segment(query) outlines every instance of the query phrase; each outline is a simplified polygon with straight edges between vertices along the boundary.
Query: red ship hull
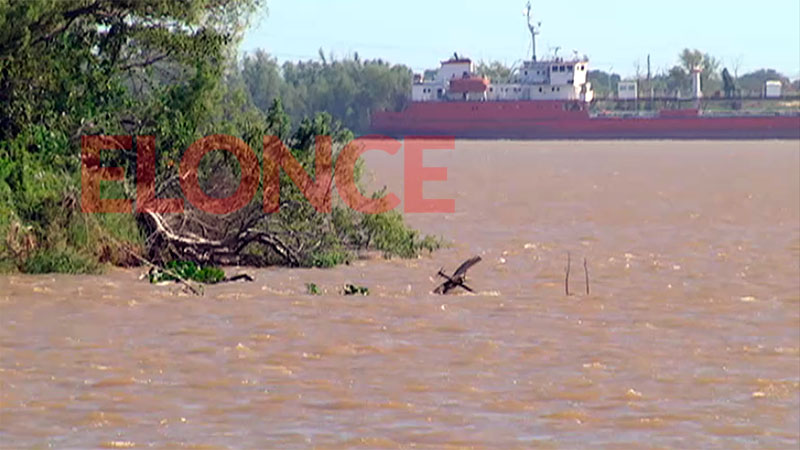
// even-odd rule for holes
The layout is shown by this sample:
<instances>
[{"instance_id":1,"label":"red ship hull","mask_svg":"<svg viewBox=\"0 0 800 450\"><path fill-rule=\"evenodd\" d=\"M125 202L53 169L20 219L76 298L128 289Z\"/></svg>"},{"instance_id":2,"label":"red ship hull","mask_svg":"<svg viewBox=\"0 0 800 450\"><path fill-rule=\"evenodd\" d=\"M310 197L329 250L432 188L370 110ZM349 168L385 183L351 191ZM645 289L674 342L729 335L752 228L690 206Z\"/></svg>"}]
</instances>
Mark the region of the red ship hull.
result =
<instances>
[{"instance_id":1,"label":"red ship hull","mask_svg":"<svg viewBox=\"0 0 800 450\"><path fill-rule=\"evenodd\" d=\"M501 102L417 102L400 112L378 112L372 115L372 133L398 137L412 135L443 136L490 139L800 139L800 115L746 115L710 116L698 115L696 110L682 111L663 111L657 115L645 117L593 117L577 104L563 101L505 101Z\"/></svg>"}]
</instances>

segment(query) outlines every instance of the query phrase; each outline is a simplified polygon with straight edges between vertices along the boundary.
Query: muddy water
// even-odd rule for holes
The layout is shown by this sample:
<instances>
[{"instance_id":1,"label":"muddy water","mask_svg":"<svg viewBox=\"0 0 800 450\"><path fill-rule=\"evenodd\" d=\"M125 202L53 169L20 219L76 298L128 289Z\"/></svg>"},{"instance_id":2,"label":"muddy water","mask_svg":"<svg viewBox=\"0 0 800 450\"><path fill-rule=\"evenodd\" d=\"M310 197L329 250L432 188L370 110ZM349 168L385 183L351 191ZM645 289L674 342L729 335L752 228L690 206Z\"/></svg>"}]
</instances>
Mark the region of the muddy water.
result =
<instances>
[{"instance_id":1,"label":"muddy water","mask_svg":"<svg viewBox=\"0 0 800 450\"><path fill-rule=\"evenodd\" d=\"M800 415L800 145L796 142L610 142L586 143L458 142L455 152L426 155L426 164L449 166L449 182L426 184L426 197L455 197L457 212L449 215L414 215L408 219L423 231L444 236L453 247L414 261L363 261L334 270L259 270L252 284L208 288L204 299L185 296L173 287L153 287L138 280L139 272L114 270L104 276L9 276L0 278L0 446L12 448L180 447L184 448L423 447L566 448L604 446L798 448ZM469 273L477 295L432 296L433 274L442 266L449 270L474 253L485 259ZM401 159L370 155L376 183L401 193ZM342 297L336 292L349 281L371 287L371 297ZM566 253L572 255L571 297L564 294ZM305 295L304 283L314 281L327 292L318 298ZM591 294L585 294L583 258L589 263Z\"/></svg>"}]
</instances>

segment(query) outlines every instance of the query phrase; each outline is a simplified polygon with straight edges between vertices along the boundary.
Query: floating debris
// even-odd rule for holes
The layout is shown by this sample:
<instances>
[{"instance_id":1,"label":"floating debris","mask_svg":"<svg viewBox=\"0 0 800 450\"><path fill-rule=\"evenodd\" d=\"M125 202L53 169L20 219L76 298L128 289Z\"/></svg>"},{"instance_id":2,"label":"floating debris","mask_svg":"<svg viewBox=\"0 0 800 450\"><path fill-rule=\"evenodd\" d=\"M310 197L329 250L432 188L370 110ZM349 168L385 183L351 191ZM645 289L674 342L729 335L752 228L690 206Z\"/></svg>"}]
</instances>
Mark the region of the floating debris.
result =
<instances>
[{"instance_id":1,"label":"floating debris","mask_svg":"<svg viewBox=\"0 0 800 450\"><path fill-rule=\"evenodd\" d=\"M344 288L343 295L350 296L360 295L365 296L370 295L369 288L363 286L359 286L351 284L347 284Z\"/></svg>"},{"instance_id":2,"label":"floating debris","mask_svg":"<svg viewBox=\"0 0 800 450\"><path fill-rule=\"evenodd\" d=\"M307 294L316 296L321 295L321 291L316 283L306 283L305 287L306 287Z\"/></svg>"}]
</instances>

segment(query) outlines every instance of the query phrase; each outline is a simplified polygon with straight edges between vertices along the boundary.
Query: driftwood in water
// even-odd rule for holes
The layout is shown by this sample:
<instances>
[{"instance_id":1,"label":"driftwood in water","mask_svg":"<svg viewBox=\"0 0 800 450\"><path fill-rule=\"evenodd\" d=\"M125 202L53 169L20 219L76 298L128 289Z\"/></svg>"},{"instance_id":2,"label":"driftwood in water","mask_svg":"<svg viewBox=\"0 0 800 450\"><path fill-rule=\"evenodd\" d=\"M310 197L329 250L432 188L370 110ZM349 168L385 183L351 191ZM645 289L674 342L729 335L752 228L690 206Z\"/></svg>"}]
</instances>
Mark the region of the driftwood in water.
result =
<instances>
[{"instance_id":1,"label":"driftwood in water","mask_svg":"<svg viewBox=\"0 0 800 450\"><path fill-rule=\"evenodd\" d=\"M461 264L452 276L450 276L445 273L443 268L438 271L437 275L447 280L434 290L434 293L438 294L445 295L454 289L460 287L470 292L474 292L470 287L465 284L466 276L467 271L473 266L483 259L479 256L475 256Z\"/></svg>"},{"instance_id":2,"label":"driftwood in water","mask_svg":"<svg viewBox=\"0 0 800 450\"><path fill-rule=\"evenodd\" d=\"M238 281L253 282L255 281L253 277L247 274L239 274L241 275L237 275L230 278L226 278L223 282L236 282Z\"/></svg>"}]
</instances>

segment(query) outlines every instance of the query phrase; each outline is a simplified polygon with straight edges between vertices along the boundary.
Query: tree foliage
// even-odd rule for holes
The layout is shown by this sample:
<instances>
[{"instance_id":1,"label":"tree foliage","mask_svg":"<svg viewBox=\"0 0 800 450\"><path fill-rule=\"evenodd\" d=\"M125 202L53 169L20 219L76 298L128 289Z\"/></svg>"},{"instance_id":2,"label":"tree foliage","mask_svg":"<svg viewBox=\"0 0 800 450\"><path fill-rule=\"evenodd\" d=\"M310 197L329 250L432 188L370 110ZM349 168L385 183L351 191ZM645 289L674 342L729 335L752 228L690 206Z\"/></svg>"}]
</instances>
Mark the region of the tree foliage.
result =
<instances>
[{"instance_id":1,"label":"tree foliage","mask_svg":"<svg viewBox=\"0 0 800 450\"><path fill-rule=\"evenodd\" d=\"M480 61L476 66L476 72L481 75L490 78L492 83L509 83L512 79L513 70L497 60L490 63Z\"/></svg>"},{"instance_id":2,"label":"tree foliage","mask_svg":"<svg viewBox=\"0 0 800 450\"><path fill-rule=\"evenodd\" d=\"M18 269L32 272L95 271L102 263L129 264L137 262L135 255L209 263L209 246L197 245L191 258L178 244L188 237L237 246L238 261L266 264L330 265L344 261L365 242L356 238L372 230L361 215L339 209L329 216L311 213L309 204L284 176L287 203L280 214L264 215L256 203L233 217L208 218L191 210L182 218L80 213L80 136L92 134L156 135L158 196L181 197L176 164L191 143L210 134L229 134L241 138L253 148L261 148L263 135L278 135L290 142L296 155L313 174L311 135L331 134L339 147L353 136L331 116L317 112L329 111L363 127L367 116L364 106L391 107L401 100L398 80L406 75L404 69L380 62L328 61L261 71L275 62L266 58L235 66L234 48L252 13L262 6L261 0L60 0L0 1L0 239L0 269ZM209 194L223 196L238 178L238 164L228 152L212 152L201 163L201 177ZM135 151L104 154L104 165L125 167L125 182L102 184L100 193L106 198L135 196ZM378 236L391 235L386 246L423 248L430 243L410 232L400 220L378 226ZM241 244L231 231L246 225L254 239ZM310 87L315 76L330 80L327 89ZM357 91L362 80L377 87L372 94ZM287 105L299 127L293 131L283 105ZM412 255L391 247L387 253ZM159 233L159 226L167 226L171 234Z\"/></svg>"},{"instance_id":3,"label":"tree foliage","mask_svg":"<svg viewBox=\"0 0 800 450\"><path fill-rule=\"evenodd\" d=\"M384 109L395 110L403 109L408 100L412 78L412 71L403 65L392 65L381 60L361 60L356 56L341 60L320 53L320 61L287 62L280 66L276 60L262 50L243 57L240 66L241 77L256 107L265 112L275 98L280 98L285 109L296 124L306 117L310 117L319 112L327 112L356 133L366 133L369 128L369 120L371 112Z\"/></svg>"}]
</instances>

